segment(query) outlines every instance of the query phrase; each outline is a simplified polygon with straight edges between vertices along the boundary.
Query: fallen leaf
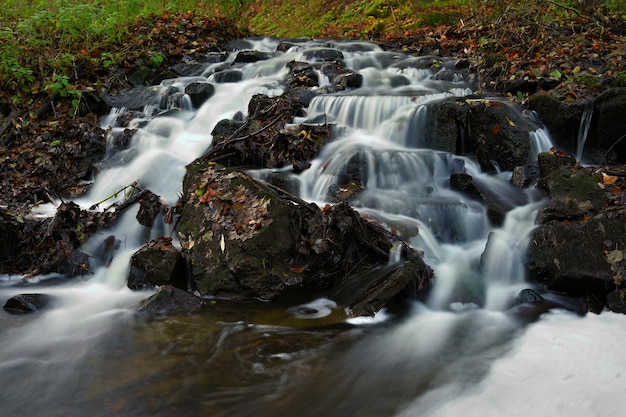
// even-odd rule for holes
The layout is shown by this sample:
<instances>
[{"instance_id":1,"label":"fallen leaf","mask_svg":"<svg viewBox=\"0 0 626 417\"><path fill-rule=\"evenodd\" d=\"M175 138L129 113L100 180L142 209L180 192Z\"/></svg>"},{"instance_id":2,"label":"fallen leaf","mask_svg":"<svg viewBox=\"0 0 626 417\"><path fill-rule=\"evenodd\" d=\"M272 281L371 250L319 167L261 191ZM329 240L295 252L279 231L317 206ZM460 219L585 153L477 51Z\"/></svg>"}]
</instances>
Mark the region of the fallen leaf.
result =
<instances>
[{"instance_id":1,"label":"fallen leaf","mask_svg":"<svg viewBox=\"0 0 626 417\"><path fill-rule=\"evenodd\" d=\"M617 176L613 176L602 173L603 179L603 183L607 185L611 185L615 184L618 178Z\"/></svg>"},{"instance_id":2,"label":"fallen leaf","mask_svg":"<svg viewBox=\"0 0 626 417\"><path fill-rule=\"evenodd\" d=\"M225 250L225 241L223 233L221 236L220 244L220 248L222 252L223 254Z\"/></svg>"},{"instance_id":3,"label":"fallen leaf","mask_svg":"<svg viewBox=\"0 0 626 417\"><path fill-rule=\"evenodd\" d=\"M305 267L297 265L293 265L291 266L290 267L290 271L293 273L298 273L298 274L303 272Z\"/></svg>"},{"instance_id":4,"label":"fallen leaf","mask_svg":"<svg viewBox=\"0 0 626 417\"><path fill-rule=\"evenodd\" d=\"M610 252L606 255L606 261L611 264L620 262L624 259L623 252L622 250L617 250L617 249Z\"/></svg>"}]
</instances>

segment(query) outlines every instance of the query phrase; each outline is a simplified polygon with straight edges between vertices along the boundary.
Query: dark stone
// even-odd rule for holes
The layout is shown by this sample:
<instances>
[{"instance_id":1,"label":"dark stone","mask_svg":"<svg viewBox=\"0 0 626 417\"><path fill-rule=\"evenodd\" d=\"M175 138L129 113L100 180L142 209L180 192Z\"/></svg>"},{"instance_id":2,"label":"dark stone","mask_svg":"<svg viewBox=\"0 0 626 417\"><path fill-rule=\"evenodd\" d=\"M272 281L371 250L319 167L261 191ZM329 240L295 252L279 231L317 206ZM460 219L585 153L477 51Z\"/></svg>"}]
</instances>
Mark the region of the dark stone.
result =
<instances>
[{"instance_id":1,"label":"dark stone","mask_svg":"<svg viewBox=\"0 0 626 417\"><path fill-rule=\"evenodd\" d=\"M189 96L194 107L198 108L209 98L214 94L215 90L212 84L208 83L193 82L185 87L185 93Z\"/></svg>"},{"instance_id":2,"label":"dark stone","mask_svg":"<svg viewBox=\"0 0 626 417\"><path fill-rule=\"evenodd\" d=\"M606 289L614 285L614 278L615 273L608 262L605 254L606 248L604 242L608 240L617 242L624 238L624 219L593 218L583 223L577 222L564 223L559 221L554 221L541 225L535 229L531 236L527 256L527 264L530 278L542 284L548 289L561 292L575 296L584 296L588 293L592 294L602 300L606 299Z\"/></svg>"},{"instance_id":3,"label":"dark stone","mask_svg":"<svg viewBox=\"0 0 626 417\"><path fill-rule=\"evenodd\" d=\"M241 81L243 78L243 74L241 70L235 69L231 69L227 70L223 70L212 74L214 82L219 83L235 83Z\"/></svg>"},{"instance_id":4,"label":"dark stone","mask_svg":"<svg viewBox=\"0 0 626 417\"><path fill-rule=\"evenodd\" d=\"M426 286L432 273L413 249L404 247L401 263L385 270L392 245L391 237L383 230L361 218L359 214L345 204L330 205L322 210L316 206L288 196L281 197L244 174L199 160L189 165L183 188L184 203L178 229L182 247L189 250L194 282L201 295L242 298L258 298L270 300L294 291L311 291L323 296L332 293L355 315L368 314L405 291L415 294ZM361 278L371 270L370 280L366 283Z\"/></svg>"},{"instance_id":5,"label":"dark stone","mask_svg":"<svg viewBox=\"0 0 626 417\"><path fill-rule=\"evenodd\" d=\"M185 267L185 263L182 256L178 250L172 246L171 240L162 238L153 240L133 254L131 261L131 265L127 285L130 289L137 290L170 284L178 288L187 289L187 280Z\"/></svg>"},{"instance_id":6,"label":"dark stone","mask_svg":"<svg viewBox=\"0 0 626 417\"><path fill-rule=\"evenodd\" d=\"M344 90L347 88L357 88L361 87L363 80L363 75L353 72L346 72L336 76L333 81L333 82L338 90Z\"/></svg>"},{"instance_id":7,"label":"dark stone","mask_svg":"<svg viewBox=\"0 0 626 417\"><path fill-rule=\"evenodd\" d=\"M38 311L46 306L50 302L50 297L44 294L21 294L13 297L6 301L3 307L9 313L17 314L30 313Z\"/></svg>"},{"instance_id":8,"label":"dark stone","mask_svg":"<svg viewBox=\"0 0 626 417\"><path fill-rule=\"evenodd\" d=\"M538 180L539 176L539 170L537 165L533 164L526 164L526 165L514 167L511 178L511 183L516 186L520 188L529 188L536 184Z\"/></svg>"},{"instance_id":9,"label":"dark stone","mask_svg":"<svg viewBox=\"0 0 626 417\"><path fill-rule=\"evenodd\" d=\"M580 316L584 316L587 311L585 304L578 299L573 298L549 292L542 295L538 292L532 289L524 289L518 294L513 303L513 305L508 311L509 314L524 323L531 323L536 321L545 313L553 309L560 309L572 312Z\"/></svg>"},{"instance_id":10,"label":"dark stone","mask_svg":"<svg viewBox=\"0 0 626 417\"><path fill-rule=\"evenodd\" d=\"M111 96L105 97L105 101L109 106L117 108L125 108L129 110L142 110L146 103L154 101L159 95L159 89L155 87L147 87L139 86L121 92L116 96Z\"/></svg>"},{"instance_id":11,"label":"dark stone","mask_svg":"<svg viewBox=\"0 0 626 417\"><path fill-rule=\"evenodd\" d=\"M343 60L344 56L343 52L337 49L331 48L310 48L302 52L303 58L307 61L326 61Z\"/></svg>"},{"instance_id":12,"label":"dark stone","mask_svg":"<svg viewBox=\"0 0 626 417\"><path fill-rule=\"evenodd\" d=\"M287 65L291 72L286 76L285 81L286 85L291 89L306 88L314 87L319 85L319 81L317 73L314 70L312 66L305 62L291 61Z\"/></svg>"},{"instance_id":13,"label":"dark stone","mask_svg":"<svg viewBox=\"0 0 626 417\"><path fill-rule=\"evenodd\" d=\"M200 63L196 62L184 62L182 63L176 64L171 67L171 70L179 76L189 77L192 76L198 76L202 74L207 67L207 64Z\"/></svg>"},{"instance_id":14,"label":"dark stone","mask_svg":"<svg viewBox=\"0 0 626 417\"><path fill-rule=\"evenodd\" d=\"M201 312L206 303L203 299L181 289L168 285L163 285L157 289L156 293L149 298L143 301L136 311L152 315L177 314L193 314Z\"/></svg>"},{"instance_id":15,"label":"dark stone","mask_svg":"<svg viewBox=\"0 0 626 417\"><path fill-rule=\"evenodd\" d=\"M607 307L612 311L618 313L626 314L626 298L625 294L626 292L623 288L619 290L614 290L610 292L607 296Z\"/></svg>"},{"instance_id":16,"label":"dark stone","mask_svg":"<svg viewBox=\"0 0 626 417\"><path fill-rule=\"evenodd\" d=\"M90 256L87 254L79 250L75 250L68 256L59 262L56 268L56 271L61 274L71 276L80 276L85 275L90 272Z\"/></svg>"},{"instance_id":17,"label":"dark stone","mask_svg":"<svg viewBox=\"0 0 626 417\"><path fill-rule=\"evenodd\" d=\"M588 163L603 165L609 164L612 165L626 163L626 116L626 88L610 88L595 99L592 120L588 137L583 155L583 159Z\"/></svg>"},{"instance_id":18,"label":"dark stone","mask_svg":"<svg viewBox=\"0 0 626 417\"><path fill-rule=\"evenodd\" d=\"M535 94L530 97L528 104L529 108L536 112L542 122L548 130L556 148L570 154L576 154L577 140L580 123L584 107L584 103L575 103L571 104L563 102L547 94Z\"/></svg>"},{"instance_id":19,"label":"dark stone","mask_svg":"<svg viewBox=\"0 0 626 417\"><path fill-rule=\"evenodd\" d=\"M151 85L152 83L151 81L155 76L157 72L154 68L143 66L136 71L127 76L128 81L131 85L135 87Z\"/></svg>"},{"instance_id":20,"label":"dark stone","mask_svg":"<svg viewBox=\"0 0 626 417\"><path fill-rule=\"evenodd\" d=\"M213 130L212 130L211 134L214 138L218 137L222 137L227 138L233 135L244 123L228 119L223 119L217 123Z\"/></svg>"},{"instance_id":21,"label":"dark stone","mask_svg":"<svg viewBox=\"0 0 626 417\"><path fill-rule=\"evenodd\" d=\"M269 59L275 56L275 54L271 52L260 51L254 50L243 50L238 52L233 61L235 63L252 63L260 61Z\"/></svg>"}]
</instances>

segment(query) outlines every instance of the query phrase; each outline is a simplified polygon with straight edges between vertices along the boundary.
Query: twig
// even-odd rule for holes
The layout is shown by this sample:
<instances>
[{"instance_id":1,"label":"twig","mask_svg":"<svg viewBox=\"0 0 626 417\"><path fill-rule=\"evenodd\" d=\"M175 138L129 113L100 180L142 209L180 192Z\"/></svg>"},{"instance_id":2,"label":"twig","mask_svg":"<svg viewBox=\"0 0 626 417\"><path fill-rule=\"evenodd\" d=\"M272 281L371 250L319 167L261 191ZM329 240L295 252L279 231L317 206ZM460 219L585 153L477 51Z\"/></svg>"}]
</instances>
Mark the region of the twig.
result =
<instances>
[{"instance_id":1,"label":"twig","mask_svg":"<svg viewBox=\"0 0 626 417\"><path fill-rule=\"evenodd\" d=\"M275 192L280 196L289 200L301 206L302 206L315 213L319 212L319 208L315 205L304 200L292 194L287 191L268 182L264 180L263 185L269 188Z\"/></svg>"},{"instance_id":2,"label":"twig","mask_svg":"<svg viewBox=\"0 0 626 417\"><path fill-rule=\"evenodd\" d=\"M580 17L585 19L592 20L587 16L583 15L581 12L574 8L563 4L561 4L551 0L546 0L547 2L552 4L558 7L560 7L569 11L571 11L578 15Z\"/></svg>"}]
</instances>

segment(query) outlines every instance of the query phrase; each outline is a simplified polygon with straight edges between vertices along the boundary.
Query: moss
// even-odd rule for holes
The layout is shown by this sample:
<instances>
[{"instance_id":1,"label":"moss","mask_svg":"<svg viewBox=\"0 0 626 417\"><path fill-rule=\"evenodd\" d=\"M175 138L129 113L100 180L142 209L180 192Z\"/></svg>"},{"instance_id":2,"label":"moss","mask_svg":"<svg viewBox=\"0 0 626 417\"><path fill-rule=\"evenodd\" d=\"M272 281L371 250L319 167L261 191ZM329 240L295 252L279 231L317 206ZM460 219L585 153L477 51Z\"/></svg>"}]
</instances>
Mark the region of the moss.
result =
<instances>
[{"instance_id":1,"label":"moss","mask_svg":"<svg viewBox=\"0 0 626 417\"><path fill-rule=\"evenodd\" d=\"M583 174L577 175L572 175L570 169L566 167L557 169L552 175L553 177L552 192L556 191L559 194L566 194L573 199L580 201L590 200L595 205L600 204L605 200L605 192L597 186L598 180L592 176Z\"/></svg>"},{"instance_id":2,"label":"moss","mask_svg":"<svg viewBox=\"0 0 626 417\"><path fill-rule=\"evenodd\" d=\"M626 87L626 72L622 72L618 74L617 75L613 81L612 84L613 87Z\"/></svg>"},{"instance_id":3,"label":"moss","mask_svg":"<svg viewBox=\"0 0 626 417\"><path fill-rule=\"evenodd\" d=\"M590 74L580 74L572 76L572 82L579 86L583 86L587 88L592 90L601 88L600 77L596 75Z\"/></svg>"}]
</instances>

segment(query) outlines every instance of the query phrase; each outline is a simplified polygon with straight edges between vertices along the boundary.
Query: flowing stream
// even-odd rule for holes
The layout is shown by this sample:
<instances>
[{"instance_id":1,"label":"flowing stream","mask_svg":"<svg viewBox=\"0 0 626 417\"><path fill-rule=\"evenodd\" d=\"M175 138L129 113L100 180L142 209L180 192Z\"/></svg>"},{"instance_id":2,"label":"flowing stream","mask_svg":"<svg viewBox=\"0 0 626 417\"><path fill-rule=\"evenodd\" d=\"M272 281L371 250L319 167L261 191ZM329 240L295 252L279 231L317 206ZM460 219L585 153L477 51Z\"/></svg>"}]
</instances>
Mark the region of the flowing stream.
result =
<instances>
[{"instance_id":1,"label":"flowing stream","mask_svg":"<svg viewBox=\"0 0 626 417\"><path fill-rule=\"evenodd\" d=\"M165 94L193 82L212 83L216 93L198 109L183 97L176 109L160 109L160 97L146 104L146 114L130 123L138 129L127 149L116 150L113 134L107 157L89 193L76 202L87 208L135 181L172 203L176 202L186 166L209 148L212 138L210 132L220 120L247 114L247 105L254 94L279 95L285 91L286 64L293 60L316 62L320 48L331 47L342 52L347 66L365 77L362 87L349 92L320 94L313 99L304 116L293 123L335 122L334 136L309 169L294 177L301 198L323 204L352 159L357 158L365 186L354 205L359 211L401 229L406 240L421 251L436 274L436 284L428 300L413 305L407 317L398 319L383 311L372 318L356 319L330 327L321 319L298 317L288 303L230 302L215 300L203 314L147 320L136 316L133 309L152 292L132 292L125 287L130 255L151 237L173 232L164 226L155 227L150 237L134 218L136 211L130 209L113 229L93 238L86 246L87 252L112 233L123 243L109 268L99 268L89 280L59 283L56 276L41 276L23 284L18 277L0 276L0 299L27 292L48 293L52 302L41 312L21 317L0 311L0 415L37 417L106 416L134 417L183 416L399 416L622 416L625 403L620 382L625 374L626 317L607 313L582 318L563 311L554 311L525 327L506 313L518 291L527 288L522 262L538 208L542 205L531 191L522 192L509 184L510 173L484 175L473 158L423 148L429 104L450 97L464 97L472 93L471 83L451 70L450 61L428 67L421 64L425 59L387 52L365 42L298 42L285 52L276 52L278 40L253 39L239 45L272 54L272 58L254 63L233 65L244 79L235 83L218 82L215 75L225 64L207 64L203 75L167 80L157 88ZM449 188L450 173L465 172L512 207L500 228L491 226L486 207ZM532 135L532 158L551 145L540 125ZM331 300L313 300L313 308L333 313ZM102 120L116 132L119 111ZM320 73L321 90L330 91L330 81ZM261 170L250 173L263 179L269 171Z\"/></svg>"}]
</instances>

